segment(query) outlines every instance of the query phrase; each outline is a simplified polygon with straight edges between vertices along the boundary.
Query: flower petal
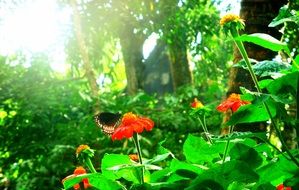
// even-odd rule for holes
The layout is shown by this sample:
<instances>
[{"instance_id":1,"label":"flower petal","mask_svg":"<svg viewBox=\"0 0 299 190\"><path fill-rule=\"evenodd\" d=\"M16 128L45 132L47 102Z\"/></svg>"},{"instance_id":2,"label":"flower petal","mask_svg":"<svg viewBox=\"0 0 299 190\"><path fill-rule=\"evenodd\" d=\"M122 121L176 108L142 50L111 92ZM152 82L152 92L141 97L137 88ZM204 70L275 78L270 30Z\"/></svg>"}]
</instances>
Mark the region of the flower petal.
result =
<instances>
[{"instance_id":1,"label":"flower petal","mask_svg":"<svg viewBox=\"0 0 299 190\"><path fill-rule=\"evenodd\" d=\"M151 119L147 118L140 118L140 120L143 124L145 129L148 131L152 130L153 126L154 128L154 123Z\"/></svg>"},{"instance_id":2,"label":"flower petal","mask_svg":"<svg viewBox=\"0 0 299 190\"><path fill-rule=\"evenodd\" d=\"M139 121L137 121L133 124L131 126L136 133L142 133L144 129L144 127L143 123L138 120Z\"/></svg>"},{"instance_id":3,"label":"flower petal","mask_svg":"<svg viewBox=\"0 0 299 190\"><path fill-rule=\"evenodd\" d=\"M81 166L77 167L74 171L74 175L86 174L86 170Z\"/></svg>"},{"instance_id":4,"label":"flower petal","mask_svg":"<svg viewBox=\"0 0 299 190\"><path fill-rule=\"evenodd\" d=\"M112 135L112 140L122 140L124 138L131 138L133 135L133 128L126 126L122 125L118 127Z\"/></svg>"}]
</instances>

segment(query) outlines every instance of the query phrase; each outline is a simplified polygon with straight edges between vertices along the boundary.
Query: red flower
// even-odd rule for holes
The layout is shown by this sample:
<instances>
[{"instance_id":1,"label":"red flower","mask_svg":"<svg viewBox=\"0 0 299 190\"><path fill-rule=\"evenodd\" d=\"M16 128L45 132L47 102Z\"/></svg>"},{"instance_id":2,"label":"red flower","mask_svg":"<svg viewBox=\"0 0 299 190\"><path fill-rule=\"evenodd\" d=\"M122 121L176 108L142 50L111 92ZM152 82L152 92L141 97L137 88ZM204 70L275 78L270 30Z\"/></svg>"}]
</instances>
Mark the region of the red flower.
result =
<instances>
[{"instance_id":1,"label":"red flower","mask_svg":"<svg viewBox=\"0 0 299 190\"><path fill-rule=\"evenodd\" d=\"M142 117L138 117L138 116L130 112L123 115L122 121L119 127L116 129L112 135L112 140L121 140L124 138L130 138L132 137L134 132L137 133L142 133L145 128L146 131L150 131L154 127L154 123L151 119Z\"/></svg>"},{"instance_id":2,"label":"red flower","mask_svg":"<svg viewBox=\"0 0 299 190\"><path fill-rule=\"evenodd\" d=\"M292 190L291 187L286 187L282 184L281 184L277 186L277 190Z\"/></svg>"},{"instance_id":3,"label":"red flower","mask_svg":"<svg viewBox=\"0 0 299 190\"><path fill-rule=\"evenodd\" d=\"M238 94L232 93L228 98L217 107L217 110L221 112L227 112L228 110L232 110L232 112L234 112L238 110L240 106L245 105L250 103L249 101L245 101L240 99L240 94Z\"/></svg>"},{"instance_id":4,"label":"red flower","mask_svg":"<svg viewBox=\"0 0 299 190\"><path fill-rule=\"evenodd\" d=\"M205 106L200 102L200 100L199 102L197 98L194 98L194 100L191 104L191 107L194 108L201 108Z\"/></svg>"},{"instance_id":5,"label":"red flower","mask_svg":"<svg viewBox=\"0 0 299 190\"><path fill-rule=\"evenodd\" d=\"M62 182L63 184L65 180L70 179L82 174L86 174L86 170L82 167L80 166L78 167L74 170L74 171L73 175L70 175L63 179ZM87 178L83 179L82 180L84 188L85 189L89 188L90 187L91 187ZM72 187L76 190L79 190L80 188L80 184L76 184Z\"/></svg>"}]
</instances>

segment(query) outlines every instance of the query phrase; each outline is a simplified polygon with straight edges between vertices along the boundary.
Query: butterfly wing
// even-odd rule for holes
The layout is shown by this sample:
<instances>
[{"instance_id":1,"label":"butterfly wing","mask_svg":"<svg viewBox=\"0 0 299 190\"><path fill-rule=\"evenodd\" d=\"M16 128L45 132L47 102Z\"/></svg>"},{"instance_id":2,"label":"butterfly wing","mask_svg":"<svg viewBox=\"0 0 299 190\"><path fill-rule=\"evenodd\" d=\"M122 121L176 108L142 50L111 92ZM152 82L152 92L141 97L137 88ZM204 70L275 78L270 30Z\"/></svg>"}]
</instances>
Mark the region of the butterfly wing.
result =
<instances>
[{"instance_id":1,"label":"butterfly wing","mask_svg":"<svg viewBox=\"0 0 299 190\"><path fill-rule=\"evenodd\" d=\"M98 126L102 129L103 133L105 133L107 135L112 135L116 127L120 124L121 114L116 114L108 112L103 112L95 116L95 121Z\"/></svg>"}]
</instances>

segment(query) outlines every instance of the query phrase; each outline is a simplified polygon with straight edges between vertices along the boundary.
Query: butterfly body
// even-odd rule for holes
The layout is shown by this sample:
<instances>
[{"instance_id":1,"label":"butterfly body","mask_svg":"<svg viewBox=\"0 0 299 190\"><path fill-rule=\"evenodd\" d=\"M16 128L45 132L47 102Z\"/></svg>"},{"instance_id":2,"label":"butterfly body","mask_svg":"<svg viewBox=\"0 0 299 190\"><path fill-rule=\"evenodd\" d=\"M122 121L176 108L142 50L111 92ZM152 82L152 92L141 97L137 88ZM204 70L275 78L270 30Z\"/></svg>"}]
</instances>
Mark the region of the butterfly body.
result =
<instances>
[{"instance_id":1,"label":"butterfly body","mask_svg":"<svg viewBox=\"0 0 299 190\"><path fill-rule=\"evenodd\" d=\"M121 114L116 114L108 112L103 112L99 114L98 114L94 117L95 119L96 124L103 130L101 131L107 135L111 135L113 134L115 129L119 126L121 118Z\"/></svg>"}]
</instances>

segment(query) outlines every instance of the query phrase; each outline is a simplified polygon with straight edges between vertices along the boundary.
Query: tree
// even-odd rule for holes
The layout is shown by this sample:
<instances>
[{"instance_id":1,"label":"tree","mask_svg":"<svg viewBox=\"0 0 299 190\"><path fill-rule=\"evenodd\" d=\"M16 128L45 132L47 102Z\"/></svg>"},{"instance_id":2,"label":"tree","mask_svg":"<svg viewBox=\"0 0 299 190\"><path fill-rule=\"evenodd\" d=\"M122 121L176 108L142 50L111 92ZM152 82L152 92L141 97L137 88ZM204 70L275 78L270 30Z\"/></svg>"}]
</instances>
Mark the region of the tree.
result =
<instances>
[{"instance_id":1,"label":"tree","mask_svg":"<svg viewBox=\"0 0 299 190\"><path fill-rule=\"evenodd\" d=\"M202 56L210 50L204 51L210 47L204 45L204 40L211 39L213 35L218 33L219 29L216 23L219 19L219 15L211 1L199 0L190 0L186 1L162 1L157 4L157 16L154 18L155 32L159 33L163 40L167 43L169 52L171 73L173 84L173 88L176 89L181 86L192 83L193 81L188 58L188 53L191 51Z\"/></svg>"},{"instance_id":2,"label":"tree","mask_svg":"<svg viewBox=\"0 0 299 190\"><path fill-rule=\"evenodd\" d=\"M83 66L85 73L85 75L88 81L91 90L91 94L92 98L96 100L94 112L100 112L100 107L98 99L97 100L99 90L98 87L92 66L90 60L87 47L86 46L84 35L83 36L82 29L80 15L77 6L76 0L72 0L71 3L73 14L74 29L79 48L79 51L83 62Z\"/></svg>"},{"instance_id":3,"label":"tree","mask_svg":"<svg viewBox=\"0 0 299 190\"><path fill-rule=\"evenodd\" d=\"M275 0L274 4L272 0L266 0L262 1L258 0L242 0L241 3L240 17L245 20L245 28L244 33L248 34L255 33L266 33L276 38L276 39L280 39L281 35L276 28L270 28L268 25L277 15L280 7L284 5L288 1L284 0ZM249 72L245 70L240 68L232 67L230 73L229 83L228 87L227 96L228 96L232 93L240 93L240 86L244 87L250 90L255 90L253 82L250 78ZM265 60L269 60L273 59L276 55L276 53L256 45L248 43L245 43L245 47L248 53L249 57L258 61ZM236 130L246 131L250 130L255 131L265 131L265 124L253 124L253 126L248 127L248 125L239 125ZM237 63L242 58L239 52L235 46L234 51L234 63Z\"/></svg>"},{"instance_id":4,"label":"tree","mask_svg":"<svg viewBox=\"0 0 299 190\"><path fill-rule=\"evenodd\" d=\"M192 83L192 77L188 58L187 58L189 51L194 49L197 44L199 32L202 40L211 39L219 29L217 27L218 13L213 5L211 1L198 0L178 1L156 1L152 0L134 1L104 1L89 1L80 4L80 15L84 23L82 22L83 29L86 37L86 43L89 48L89 54L94 55L89 57L93 57L102 56L98 53L105 44L113 39L120 43L121 47L122 55L125 65L127 80L127 90L128 94L135 94L138 89L143 89L144 77L144 63L142 52L142 47L145 40L152 32L158 33L163 40L167 43L169 55L171 62L171 68L170 72L172 77L173 85L175 89L181 86ZM202 46L202 53L205 53L207 46ZM210 27L210 22L213 22L215 27ZM99 70L96 66L94 70ZM98 52L93 51L98 49Z\"/></svg>"}]
</instances>

